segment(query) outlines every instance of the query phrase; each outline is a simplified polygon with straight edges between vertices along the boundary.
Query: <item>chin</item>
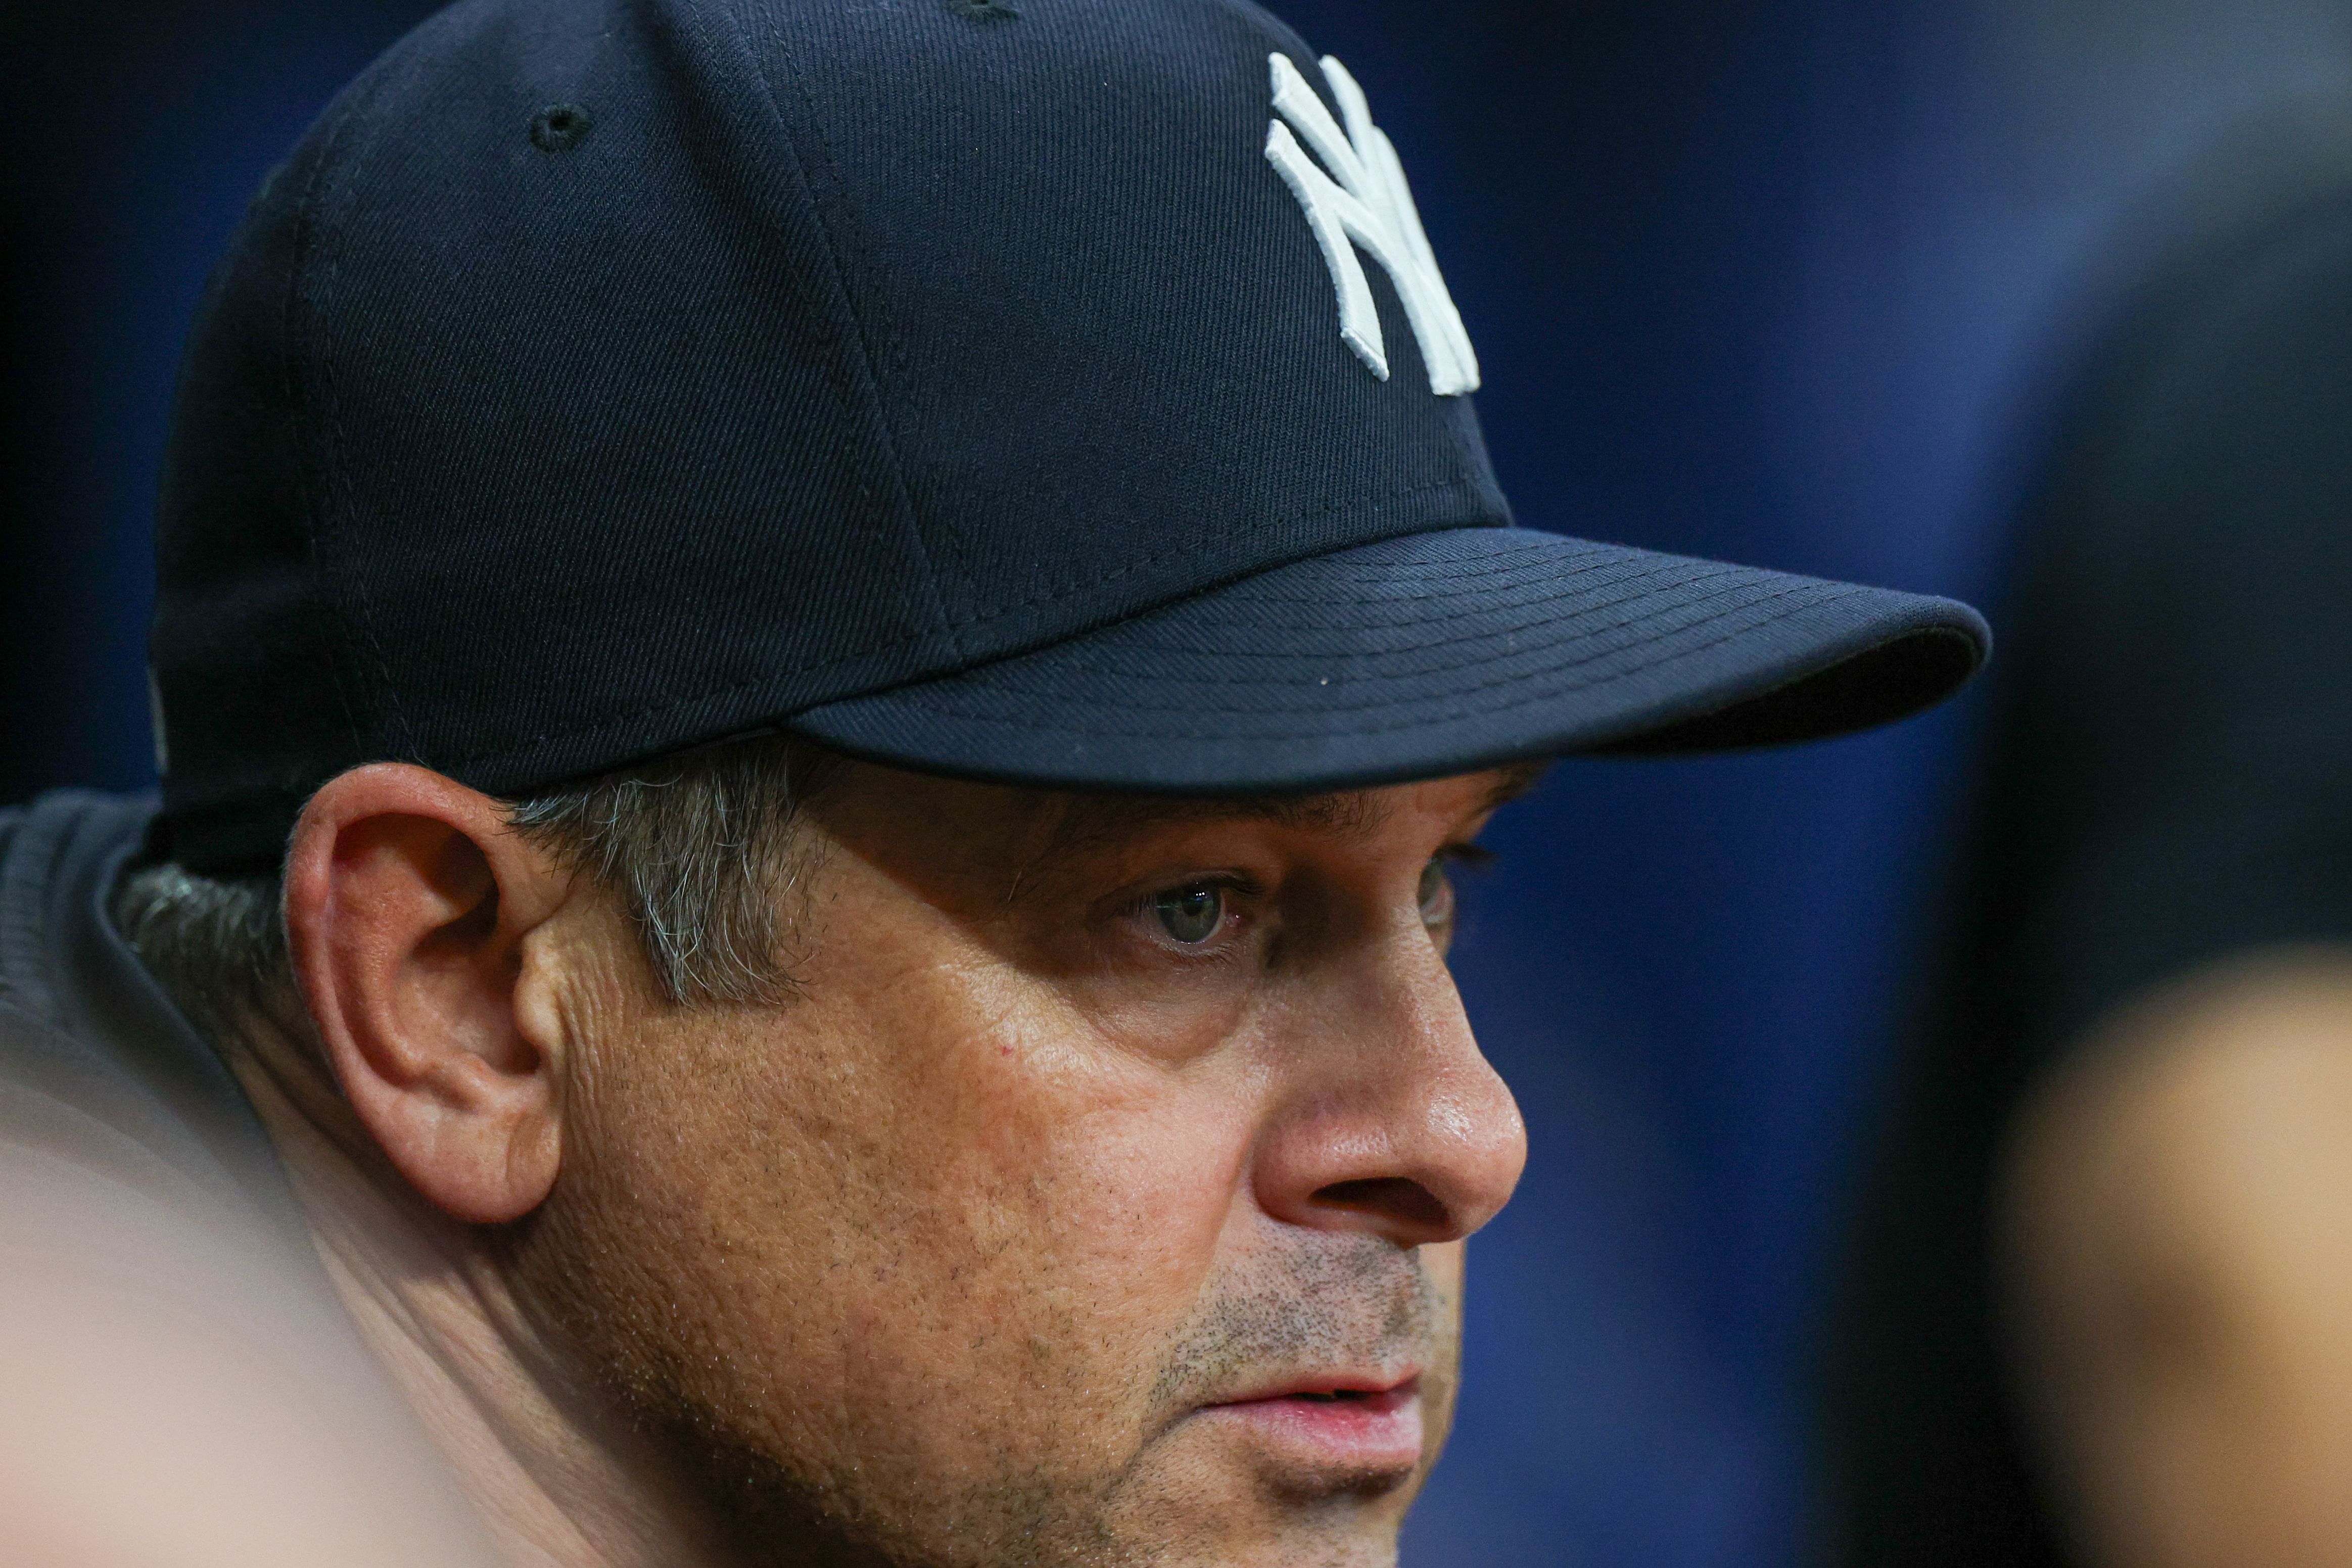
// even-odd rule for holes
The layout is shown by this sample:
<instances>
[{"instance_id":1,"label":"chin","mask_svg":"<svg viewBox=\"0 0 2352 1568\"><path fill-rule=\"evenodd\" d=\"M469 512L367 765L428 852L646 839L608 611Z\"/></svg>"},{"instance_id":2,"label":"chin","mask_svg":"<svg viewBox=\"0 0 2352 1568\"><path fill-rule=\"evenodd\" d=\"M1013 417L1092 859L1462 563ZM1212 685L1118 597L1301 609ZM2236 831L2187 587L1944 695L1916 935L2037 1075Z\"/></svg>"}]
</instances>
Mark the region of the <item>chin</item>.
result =
<instances>
[{"instance_id":1,"label":"chin","mask_svg":"<svg viewBox=\"0 0 2352 1568\"><path fill-rule=\"evenodd\" d=\"M803 1568L1390 1568L1397 1562L1399 1528L1421 1479L1420 1470L1302 1474L1294 1460L1258 1452L1211 1421L1164 1435L1114 1476L1048 1484L1013 1479L1011 1469L988 1480L969 1475L928 1485L919 1475L900 1474L883 1485L811 1485L805 1469L754 1440L714 1438L711 1412L668 1424L667 1446L739 1563Z\"/></svg>"},{"instance_id":2,"label":"chin","mask_svg":"<svg viewBox=\"0 0 2352 1568\"><path fill-rule=\"evenodd\" d=\"M1165 1568L1386 1568L1396 1562L1399 1529L1424 1473L1422 1466L1306 1464L1299 1454L1270 1442L1249 1424L1202 1411L1147 1448L1145 1459L1117 1484L1100 1515L1102 1550L1073 1556L1072 1563L1111 1564L1147 1563Z\"/></svg>"}]
</instances>

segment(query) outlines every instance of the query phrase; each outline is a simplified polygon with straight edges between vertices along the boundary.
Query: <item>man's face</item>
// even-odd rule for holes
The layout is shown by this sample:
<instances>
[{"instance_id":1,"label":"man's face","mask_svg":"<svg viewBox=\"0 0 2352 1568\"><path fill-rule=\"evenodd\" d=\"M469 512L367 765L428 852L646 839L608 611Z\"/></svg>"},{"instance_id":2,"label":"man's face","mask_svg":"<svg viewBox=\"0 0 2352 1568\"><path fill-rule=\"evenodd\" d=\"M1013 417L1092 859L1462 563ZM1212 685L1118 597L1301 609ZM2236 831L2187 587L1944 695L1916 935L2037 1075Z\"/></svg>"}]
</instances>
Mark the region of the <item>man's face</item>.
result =
<instances>
[{"instance_id":1,"label":"man's face","mask_svg":"<svg viewBox=\"0 0 2352 1568\"><path fill-rule=\"evenodd\" d=\"M1464 1237L1503 1206L1523 1166L1524 1132L1509 1094L1475 1050L1444 960L1453 905L1442 870L1517 780L1491 773L1266 807L1136 801L984 787L851 766L809 806L815 853L801 887L803 994L782 1008L686 1009L659 1004L614 924L572 960L562 1176L514 1244L523 1300L659 1437L752 1559L929 1563L1381 1563L1444 1437L1455 1392Z\"/></svg>"}]
</instances>

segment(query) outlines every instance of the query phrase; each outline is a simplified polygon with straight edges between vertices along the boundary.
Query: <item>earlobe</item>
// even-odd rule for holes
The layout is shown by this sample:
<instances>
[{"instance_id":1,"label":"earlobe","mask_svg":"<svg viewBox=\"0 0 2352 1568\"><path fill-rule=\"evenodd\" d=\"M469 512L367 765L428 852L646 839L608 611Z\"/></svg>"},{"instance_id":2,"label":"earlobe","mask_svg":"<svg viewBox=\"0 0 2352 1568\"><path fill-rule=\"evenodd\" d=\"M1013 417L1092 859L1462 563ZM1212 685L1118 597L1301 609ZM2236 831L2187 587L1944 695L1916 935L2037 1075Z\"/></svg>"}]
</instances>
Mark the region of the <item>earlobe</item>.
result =
<instances>
[{"instance_id":1,"label":"earlobe","mask_svg":"<svg viewBox=\"0 0 2352 1568\"><path fill-rule=\"evenodd\" d=\"M295 967L337 1081L374 1147L419 1195L453 1218L471 1223L504 1223L530 1213L551 1191L561 1161L560 1009L521 1002L527 938L562 906L570 881L509 829L498 801L422 768L385 763L350 771L325 784L304 810L292 836L286 874L287 921Z\"/></svg>"}]
</instances>

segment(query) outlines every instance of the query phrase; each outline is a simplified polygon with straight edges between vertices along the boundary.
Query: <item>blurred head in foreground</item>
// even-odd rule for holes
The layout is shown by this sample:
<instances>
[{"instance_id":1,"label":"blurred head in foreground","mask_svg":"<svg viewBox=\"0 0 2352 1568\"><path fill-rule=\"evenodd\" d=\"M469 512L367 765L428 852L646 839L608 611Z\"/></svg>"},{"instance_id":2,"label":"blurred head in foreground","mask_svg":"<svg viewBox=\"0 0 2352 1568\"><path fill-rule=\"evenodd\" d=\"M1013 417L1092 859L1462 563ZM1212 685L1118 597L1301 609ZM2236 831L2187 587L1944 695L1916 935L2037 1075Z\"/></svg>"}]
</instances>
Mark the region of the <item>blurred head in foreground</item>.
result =
<instances>
[{"instance_id":1,"label":"blurred head in foreground","mask_svg":"<svg viewBox=\"0 0 2352 1568\"><path fill-rule=\"evenodd\" d=\"M344 1319L500 1553L567 1562L1384 1563L1452 1413L1464 1240L1507 1200L1524 1157L1517 1112L1474 1044L1446 969L1450 863L1548 757L1794 741L1899 717L1948 693L1983 657L1982 622L1954 603L1591 543L1512 526L1469 407L1478 368L1391 148L1352 77L1255 8L1205 0L924 0L901 5L496 0L444 12L354 83L258 195L193 339L163 506L155 661L163 806L51 800L7 830L37 911L83 958L40 981L78 1003L44 1023L110 1082L158 1085L245 1194L286 1176ZM233 1090L146 984L151 974L234 1071Z\"/></svg>"},{"instance_id":2,"label":"blurred head in foreground","mask_svg":"<svg viewBox=\"0 0 2352 1568\"><path fill-rule=\"evenodd\" d=\"M2071 377L2026 513L2004 675L1936 988L1858 1238L1829 1395L1842 1563L1874 1568L2079 1563L2185 1568L2352 1562L2352 123L2339 105L2278 115L2233 135L2178 180L2114 254L2126 287Z\"/></svg>"}]
</instances>

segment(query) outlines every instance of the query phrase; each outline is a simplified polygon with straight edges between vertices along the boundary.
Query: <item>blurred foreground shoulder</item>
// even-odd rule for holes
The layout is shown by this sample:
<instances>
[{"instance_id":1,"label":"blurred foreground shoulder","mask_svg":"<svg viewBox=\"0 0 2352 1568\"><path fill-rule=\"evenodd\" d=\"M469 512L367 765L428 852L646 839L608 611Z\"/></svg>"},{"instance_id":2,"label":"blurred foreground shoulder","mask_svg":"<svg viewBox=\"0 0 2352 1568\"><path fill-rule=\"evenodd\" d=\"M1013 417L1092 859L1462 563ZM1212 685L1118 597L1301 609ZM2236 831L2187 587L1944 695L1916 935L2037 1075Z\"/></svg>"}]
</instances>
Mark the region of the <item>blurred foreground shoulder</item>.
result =
<instances>
[{"instance_id":1,"label":"blurred foreground shoulder","mask_svg":"<svg viewBox=\"0 0 2352 1568\"><path fill-rule=\"evenodd\" d=\"M137 1568L478 1562L466 1519L441 1488L334 1303L257 1126L241 1139L236 1084L145 977L104 922L103 892L143 837L147 803L92 796L55 796L0 817L0 1531L13 1564L119 1563Z\"/></svg>"}]
</instances>

